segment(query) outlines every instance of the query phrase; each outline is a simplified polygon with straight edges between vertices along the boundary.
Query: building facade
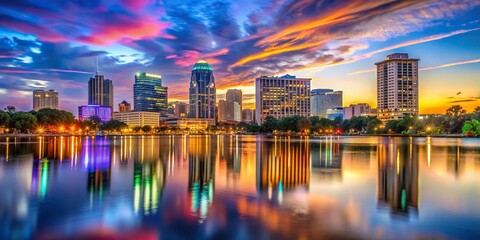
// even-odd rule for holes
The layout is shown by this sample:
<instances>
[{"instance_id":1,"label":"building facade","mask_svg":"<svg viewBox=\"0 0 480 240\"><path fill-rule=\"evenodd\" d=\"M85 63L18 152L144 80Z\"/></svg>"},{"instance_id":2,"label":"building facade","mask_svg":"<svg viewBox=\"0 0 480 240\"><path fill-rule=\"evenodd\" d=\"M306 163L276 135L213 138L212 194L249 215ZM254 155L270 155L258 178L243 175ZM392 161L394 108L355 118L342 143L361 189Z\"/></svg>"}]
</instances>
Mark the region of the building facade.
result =
<instances>
[{"instance_id":1,"label":"building facade","mask_svg":"<svg viewBox=\"0 0 480 240\"><path fill-rule=\"evenodd\" d=\"M159 75L144 72L140 72L135 75L134 92L134 111L158 112L162 115L165 115L167 113L168 105L168 88L162 86L162 77Z\"/></svg>"},{"instance_id":2,"label":"building facade","mask_svg":"<svg viewBox=\"0 0 480 240\"><path fill-rule=\"evenodd\" d=\"M178 102L174 102L173 106L174 112L174 116L177 118L186 118L188 115L188 104L184 102L182 102L176 101Z\"/></svg>"},{"instance_id":3,"label":"building facade","mask_svg":"<svg viewBox=\"0 0 480 240\"><path fill-rule=\"evenodd\" d=\"M332 89L315 89L311 91L311 116L317 116L323 118L327 118L327 109L334 109L343 106L343 91L335 91Z\"/></svg>"},{"instance_id":4,"label":"building facade","mask_svg":"<svg viewBox=\"0 0 480 240\"><path fill-rule=\"evenodd\" d=\"M242 100L243 96L242 95L242 91L239 89L228 89L226 93L226 101L233 102L237 102L240 106L240 112L242 109Z\"/></svg>"},{"instance_id":5,"label":"building facade","mask_svg":"<svg viewBox=\"0 0 480 240\"><path fill-rule=\"evenodd\" d=\"M160 113L156 112L155 112L133 111L131 112L115 112L113 115L113 119L123 122L129 126L132 127L149 125L147 126L155 127L159 126L160 120Z\"/></svg>"},{"instance_id":6,"label":"building facade","mask_svg":"<svg viewBox=\"0 0 480 240\"><path fill-rule=\"evenodd\" d=\"M90 78L88 82L88 105L92 105L107 106L113 109L113 103L114 95L113 84L110 79L105 79L103 75L96 73L94 77Z\"/></svg>"},{"instance_id":7,"label":"building facade","mask_svg":"<svg viewBox=\"0 0 480 240\"><path fill-rule=\"evenodd\" d=\"M418 105L418 65L419 59L409 58L408 54L401 53L389 54L386 60L375 63L377 68L377 116L381 121L395 120L400 119L407 115L418 115L419 110Z\"/></svg>"},{"instance_id":8,"label":"building facade","mask_svg":"<svg viewBox=\"0 0 480 240\"><path fill-rule=\"evenodd\" d=\"M205 119L215 119L216 97L216 89L213 72L212 68L206 61L200 60L193 66L192 71L189 92L189 104L190 108L189 115L190 118Z\"/></svg>"},{"instance_id":9,"label":"building facade","mask_svg":"<svg viewBox=\"0 0 480 240\"><path fill-rule=\"evenodd\" d=\"M310 117L310 78L297 78L294 76L286 75L279 77L271 77L263 76L255 79L255 85L256 93L255 112L255 116L257 124L261 124L267 116L272 116L278 119L284 117L297 115L299 116Z\"/></svg>"},{"instance_id":10,"label":"building facade","mask_svg":"<svg viewBox=\"0 0 480 240\"><path fill-rule=\"evenodd\" d=\"M218 103L218 122L240 122L241 120L241 113L240 104L237 102L221 100Z\"/></svg>"},{"instance_id":11,"label":"building facade","mask_svg":"<svg viewBox=\"0 0 480 240\"><path fill-rule=\"evenodd\" d=\"M79 120L88 120L91 116L96 116L100 118L101 122L106 122L111 120L112 116L112 108L107 106L93 105L88 105L84 106L79 106L78 109L78 116Z\"/></svg>"},{"instance_id":12,"label":"building facade","mask_svg":"<svg viewBox=\"0 0 480 240\"><path fill-rule=\"evenodd\" d=\"M129 103L125 100L120 103L119 102L118 108L120 113L126 112L130 112L131 110L131 104Z\"/></svg>"},{"instance_id":13,"label":"building facade","mask_svg":"<svg viewBox=\"0 0 480 240\"><path fill-rule=\"evenodd\" d=\"M331 120L335 120L337 118L343 119L344 117L343 112L344 114L344 110L343 107L334 107L336 108L331 108L326 110L326 118Z\"/></svg>"},{"instance_id":14,"label":"building facade","mask_svg":"<svg viewBox=\"0 0 480 240\"><path fill-rule=\"evenodd\" d=\"M59 101L59 97L58 92L57 92L53 90L34 90L33 93L33 110L37 111L43 108L45 108L58 109Z\"/></svg>"},{"instance_id":15,"label":"building facade","mask_svg":"<svg viewBox=\"0 0 480 240\"><path fill-rule=\"evenodd\" d=\"M243 110L242 111L242 121L245 122L249 123L254 122L254 118L253 114L254 116L253 110L249 109L245 109Z\"/></svg>"},{"instance_id":16,"label":"building facade","mask_svg":"<svg viewBox=\"0 0 480 240\"><path fill-rule=\"evenodd\" d=\"M352 118L353 117L355 117L364 116L362 115L369 112L371 108L370 105L369 105L365 103L359 103L357 104L352 104L347 107L344 107L343 112L343 118L344 120L348 120Z\"/></svg>"}]
</instances>

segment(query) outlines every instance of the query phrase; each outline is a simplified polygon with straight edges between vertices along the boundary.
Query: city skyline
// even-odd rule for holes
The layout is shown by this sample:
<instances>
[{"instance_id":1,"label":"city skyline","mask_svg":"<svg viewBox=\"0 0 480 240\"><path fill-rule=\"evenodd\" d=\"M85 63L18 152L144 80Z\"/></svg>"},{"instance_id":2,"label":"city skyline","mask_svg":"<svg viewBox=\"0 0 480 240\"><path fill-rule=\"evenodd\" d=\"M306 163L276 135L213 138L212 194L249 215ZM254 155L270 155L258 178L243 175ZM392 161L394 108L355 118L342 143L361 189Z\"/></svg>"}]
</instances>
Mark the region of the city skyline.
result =
<instances>
[{"instance_id":1,"label":"city skyline","mask_svg":"<svg viewBox=\"0 0 480 240\"><path fill-rule=\"evenodd\" d=\"M91 2L52 3L39 1L32 3L20 1L4 3L0 8L3 19L0 23L0 80L0 101L5 105L15 105L20 110L31 110L32 89L56 89L62 97L59 108L74 112L79 105L87 105L88 79L95 74L97 59L101 74L115 83L115 104L124 101L133 102L132 79L136 72L154 72L162 75L165 86L170 88L169 99L187 101L191 67L200 59L205 59L215 71L218 100L223 99L227 89L234 88L243 90L245 108L252 108L254 101L254 81L256 77L289 74L312 79L311 89L328 88L344 92L344 106L362 102L376 108L376 79L374 63L384 60L386 55L397 52L407 53L413 58L419 58L419 113L443 113L450 105L461 104L469 111L479 104L478 69L480 62L480 50L475 46L480 33L480 22L477 15L480 1L449 0L445 1L384 2L346 1L323 3L311 1L246 1L241 3L226 1L205 1L194 3L186 1L158 2L147 1ZM86 11L90 17L82 17Z\"/></svg>"}]
</instances>

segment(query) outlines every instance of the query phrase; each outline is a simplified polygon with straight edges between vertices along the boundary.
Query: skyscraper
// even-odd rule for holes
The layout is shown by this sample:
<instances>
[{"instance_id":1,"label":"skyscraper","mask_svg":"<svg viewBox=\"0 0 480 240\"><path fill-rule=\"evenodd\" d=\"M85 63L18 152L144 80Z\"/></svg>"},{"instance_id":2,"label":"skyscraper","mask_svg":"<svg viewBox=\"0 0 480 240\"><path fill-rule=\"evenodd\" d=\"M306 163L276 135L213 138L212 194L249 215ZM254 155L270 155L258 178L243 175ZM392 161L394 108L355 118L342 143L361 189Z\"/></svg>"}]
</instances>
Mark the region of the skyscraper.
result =
<instances>
[{"instance_id":1,"label":"skyscraper","mask_svg":"<svg viewBox=\"0 0 480 240\"><path fill-rule=\"evenodd\" d=\"M242 91L239 89L228 89L226 93L226 101L233 102L237 102L240 106L240 112L242 109Z\"/></svg>"},{"instance_id":2,"label":"skyscraper","mask_svg":"<svg viewBox=\"0 0 480 240\"><path fill-rule=\"evenodd\" d=\"M36 111L41 110L39 109L45 108L58 109L58 92L51 90L45 91L47 90L34 90L33 93L33 109Z\"/></svg>"},{"instance_id":3,"label":"skyscraper","mask_svg":"<svg viewBox=\"0 0 480 240\"><path fill-rule=\"evenodd\" d=\"M327 110L342 107L343 103L343 91L335 91L332 89L313 89L311 92L311 116L317 116L323 118L327 118Z\"/></svg>"},{"instance_id":4,"label":"skyscraper","mask_svg":"<svg viewBox=\"0 0 480 240\"><path fill-rule=\"evenodd\" d=\"M162 114L166 114L168 107L168 88L162 86L162 77L159 75L144 72L140 73L140 72L135 75L134 94L134 111L138 111L159 112Z\"/></svg>"},{"instance_id":5,"label":"skyscraper","mask_svg":"<svg viewBox=\"0 0 480 240\"><path fill-rule=\"evenodd\" d=\"M384 121L400 119L407 115L418 115L418 63L419 59L415 59L409 58L408 54L401 53L389 54L385 60L375 63L377 67L377 115L380 120Z\"/></svg>"},{"instance_id":6,"label":"skyscraper","mask_svg":"<svg viewBox=\"0 0 480 240\"><path fill-rule=\"evenodd\" d=\"M200 60L193 66L190 84L189 93L189 103L190 107L189 116L190 118L215 119L216 93L216 89L213 72L212 68L206 61Z\"/></svg>"},{"instance_id":7,"label":"skyscraper","mask_svg":"<svg viewBox=\"0 0 480 240\"><path fill-rule=\"evenodd\" d=\"M264 76L256 78L255 85L256 90L255 113L256 122L259 124L263 123L264 119L268 116L272 116L278 119L287 116L299 115L298 116L310 117L310 78L297 78L288 74L280 77L270 77Z\"/></svg>"},{"instance_id":8,"label":"skyscraper","mask_svg":"<svg viewBox=\"0 0 480 240\"><path fill-rule=\"evenodd\" d=\"M113 87L112 81L108 79L105 79L103 75L101 75L97 72L94 77L90 78L88 85L88 105L92 105L107 106L113 108L113 100L114 96Z\"/></svg>"}]
</instances>

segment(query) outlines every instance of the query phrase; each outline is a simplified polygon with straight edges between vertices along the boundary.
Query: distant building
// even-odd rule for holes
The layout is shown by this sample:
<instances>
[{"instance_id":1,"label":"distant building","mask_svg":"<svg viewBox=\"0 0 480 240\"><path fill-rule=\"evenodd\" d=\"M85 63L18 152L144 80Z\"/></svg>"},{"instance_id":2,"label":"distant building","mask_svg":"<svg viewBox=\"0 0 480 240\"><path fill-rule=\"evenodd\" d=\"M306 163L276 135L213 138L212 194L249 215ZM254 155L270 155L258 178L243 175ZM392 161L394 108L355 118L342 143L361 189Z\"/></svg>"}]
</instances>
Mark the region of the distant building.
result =
<instances>
[{"instance_id":1,"label":"distant building","mask_svg":"<svg viewBox=\"0 0 480 240\"><path fill-rule=\"evenodd\" d=\"M105 79L103 75L99 75L97 71L94 77L90 78L88 82L88 105L92 105L107 106L113 109L113 103L114 95L113 84L111 80Z\"/></svg>"},{"instance_id":2,"label":"distant building","mask_svg":"<svg viewBox=\"0 0 480 240\"><path fill-rule=\"evenodd\" d=\"M159 126L160 117L160 113L156 112L155 112L133 111L131 112L115 112L113 115L113 119L126 123L127 125L131 127L149 125L147 126L155 127Z\"/></svg>"},{"instance_id":3,"label":"distant building","mask_svg":"<svg viewBox=\"0 0 480 240\"><path fill-rule=\"evenodd\" d=\"M237 89L229 89L226 93L226 100L220 100L218 103L218 122L240 122L242 119L242 91Z\"/></svg>"},{"instance_id":4,"label":"distant building","mask_svg":"<svg viewBox=\"0 0 480 240\"><path fill-rule=\"evenodd\" d=\"M163 86L162 85L162 77L159 75L143 72L139 72L135 74L134 93L134 111L158 112L164 115L167 113L168 105L168 88Z\"/></svg>"},{"instance_id":5,"label":"distant building","mask_svg":"<svg viewBox=\"0 0 480 240\"><path fill-rule=\"evenodd\" d=\"M419 110L418 105L418 63L419 59L415 59L409 58L408 54L398 53L388 55L386 60L375 63L377 67L377 110L378 118L383 121L400 119L407 115L418 115Z\"/></svg>"},{"instance_id":6,"label":"distant building","mask_svg":"<svg viewBox=\"0 0 480 240\"><path fill-rule=\"evenodd\" d=\"M254 110L249 109L246 109L242 110L242 121L244 122L251 123L249 122L254 122L253 111Z\"/></svg>"},{"instance_id":7,"label":"distant building","mask_svg":"<svg viewBox=\"0 0 480 240\"><path fill-rule=\"evenodd\" d=\"M176 126L181 129L185 130L186 129L193 131L202 131L207 130L208 126L216 124L215 123L213 119L202 119L186 118L182 118L180 119L171 119L167 120L168 124L171 126Z\"/></svg>"},{"instance_id":8,"label":"distant building","mask_svg":"<svg viewBox=\"0 0 480 240\"><path fill-rule=\"evenodd\" d=\"M326 114L326 118L331 119L329 120L334 120L335 118L339 118L343 119L343 108L341 107L334 107L336 108L327 109Z\"/></svg>"},{"instance_id":9,"label":"distant building","mask_svg":"<svg viewBox=\"0 0 480 240\"><path fill-rule=\"evenodd\" d=\"M238 103L240 107L240 111L241 111L243 106L242 105L242 100L243 96L242 95L242 91L239 89L228 89L226 93L226 101L232 102L236 102Z\"/></svg>"},{"instance_id":10,"label":"distant building","mask_svg":"<svg viewBox=\"0 0 480 240\"><path fill-rule=\"evenodd\" d=\"M364 103L360 103L356 104L352 104L347 107L344 107L343 111L343 118L344 120L348 120L352 118L353 117L357 117L362 116L362 114L369 112L369 111L371 108L368 104Z\"/></svg>"},{"instance_id":11,"label":"distant building","mask_svg":"<svg viewBox=\"0 0 480 240\"><path fill-rule=\"evenodd\" d=\"M371 108L361 114L360 116L365 117L377 117L377 109L375 108Z\"/></svg>"},{"instance_id":12,"label":"distant building","mask_svg":"<svg viewBox=\"0 0 480 240\"><path fill-rule=\"evenodd\" d=\"M332 109L338 107L343 107L343 91L335 91L332 89L315 89L311 91L311 116L317 116L323 118L327 118L327 109Z\"/></svg>"},{"instance_id":13,"label":"distant building","mask_svg":"<svg viewBox=\"0 0 480 240\"><path fill-rule=\"evenodd\" d=\"M78 116L79 120L88 120L90 117L95 116L99 117L102 122L106 122L111 120L112 114L112 108L107 106L91 105L88 105L84 106L79 106L78 109Z\"/></svg>"},{"instance_id":14,"label":"distant building","mask_svg":"<svg viewBox=\"0 0 480 240\"><path fill-rule=\"evenodd\" d=\"M180 102L178 101L173 103L174 115L177 118L186 118L188 115L188 104L184 102Z\"/></svg>"},{"instance_id":15,"label":"distant building","mask_svg":"<svg viewBox=\"0 0 480 240\"><path fill-rule=\"evenodd\" d=\"M241 120L241 115L240 104L237 102L221 100L218 103L218 122L240 122Z\"/></svg>"},{"instance_id":16,"label":"distant building","mask_svg":"<svg viewBox=\"0 0 480 240\"><path fill-rule=\"evenodd\" d=\"M58 109L59 101L58 92L53 90L34 90L33 93L33 110L37 111L43 108L45 108Z\"/></svg>"},{"instance_id":17,"label":"distant building","mask_svg":"<svg viewBox=\"0 0 480 240\"><path fill-rule=\"evenodd\" d=\"M131 111L131 107L130 103L129 103L125 100L121 102L118 106L119 112L121 113L125 112L129 112Z\"/></svg>"},{"instance_id":18,"label":"distant building","mask_svg":"<svg viewBox=\"0 0 480 240\"><path fill-rule=\"evenodd\" d=\"M189 91L189 108L190 106L189 116L190 118L205 119L211 119L215 122L216 94L216 89L214 77L212 68L206 61L200 60L193 66L192 71L190 84Z\"/></svg>"},{"instance_id":19,"label":"distant building","mask_svg":"<svg viewBox=\"0 0 480 240\"><path fill-rule=\"evenodd\" d=\"M278 119L284 117L297 115L306 117L310 116L310 78L297 78L294 76L286 75L279 77L271 77L263 76L255 79L255 85L256 90L255 112L256 122L259 124L263 123L264 119L268 116L272 116Z\"/></svg>"}]
</instances>

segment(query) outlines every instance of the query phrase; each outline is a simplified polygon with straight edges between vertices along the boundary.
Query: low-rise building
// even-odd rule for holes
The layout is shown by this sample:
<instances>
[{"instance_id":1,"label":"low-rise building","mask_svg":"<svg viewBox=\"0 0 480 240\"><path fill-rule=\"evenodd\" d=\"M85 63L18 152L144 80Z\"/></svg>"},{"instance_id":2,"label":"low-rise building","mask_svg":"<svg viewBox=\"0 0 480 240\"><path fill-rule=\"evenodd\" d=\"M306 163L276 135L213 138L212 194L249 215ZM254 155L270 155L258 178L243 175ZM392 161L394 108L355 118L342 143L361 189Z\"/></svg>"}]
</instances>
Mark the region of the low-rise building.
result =
<instances>
[{"instance_id":1,"label":"low-rise building","mask_svg":"<svg viewBox=\"0 0 480 240\"><path fill-rule=\"evenodd\" d=\"M95 116L99 117L102 122L106 122L111 120L112 116L112 108L107 106L91 105L86 105L82 106L78 106L78 116L79 120L88 120L90 117Z\"/></svg>"},{"instance_id":2,"label":"low-rise building","mask_svg":"<svg viewBox=\"0 0 480 240\"><path fill-rule=\"evenodd\" d=\"M343 112L343 118L344 120L348 120L354 117L363 116L361 115L369 111L371 108L368 104L364 103L359 103L357 104L352 104L347 107L344 107Z\"/></svg>"},{"instance_id":3,"label":"low-rise building","mask_svg":"<svg viewBox=\"0 0 480 240\"><path fill-rule=\"evenodd\" d=\"M327 109L326 112L326 117L331 120L333 120L339 117L342 119L343 119L343 108L341 107L337 107L335 108Z\"/></svg>"},{"instance_id":4,"label":"low-rise building","mask_svg":"<svg viewBox=\"0 0 480 240\"><path fill-rule=\"evenodd\" d=\"M155 127L159 126L160 118L160 113L158 112L135 111L134 111L130 112L115 112L113 116L113 119L123 122L129 126L132 127L149 125L147 126Z\"/></svg>"}]
</instances>

